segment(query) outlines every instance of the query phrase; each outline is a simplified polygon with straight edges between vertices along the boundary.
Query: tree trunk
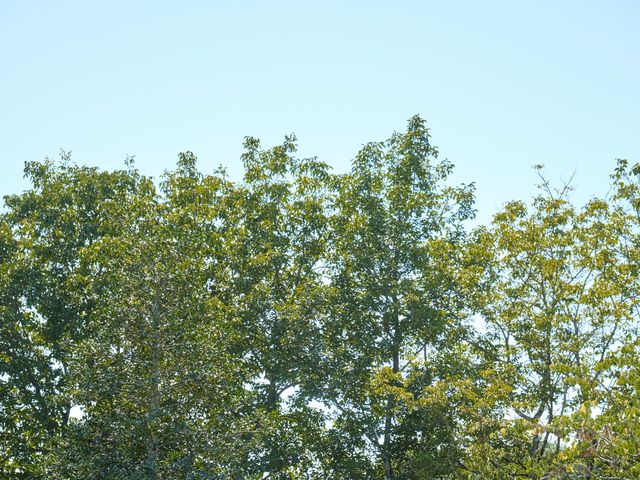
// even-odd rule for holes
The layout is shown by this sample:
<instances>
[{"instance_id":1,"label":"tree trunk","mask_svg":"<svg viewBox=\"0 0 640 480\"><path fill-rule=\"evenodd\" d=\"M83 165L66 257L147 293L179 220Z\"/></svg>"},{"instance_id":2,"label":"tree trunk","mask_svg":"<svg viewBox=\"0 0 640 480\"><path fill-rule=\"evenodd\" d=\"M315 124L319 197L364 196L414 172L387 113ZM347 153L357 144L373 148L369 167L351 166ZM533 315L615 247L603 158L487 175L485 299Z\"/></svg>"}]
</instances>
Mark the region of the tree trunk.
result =
<instances>
[{"instance_id":1,"label":"tree trunk","mask_svg":"<svg viewBox=\"0 0 640 480\"><path fill-rule=\"evenodd\" d=\"M385 471L385 480L392 480L394 479L392 466L391 463L389 455L386 452L383 456Z\"/></svg>"},{"instance_id":2,"label":"tree trunk","mask_svg":"<svg viewBox=\"0 0 640 480\"><path fill-rule=\"evenodd\" d=\"M393 410L395 406L395 400L391 394L387 401L387 410L385 416L384 430L383 459L385 470L385 480L393 480L394 476L391 458L391 432L393 421ZM400 317L398 307L398 300L396 294L393 297L393 313L392 322L393 328L392 355L392 370L395 375L400 371L400 354L401 342Z\"/></svg>"},{"instance_id":3,"label":"tree trunk","mask_svg":"<svg viewBox=\"0 0 640 480\"><path fill-rule=\"evenodd\" d=\"M151 313L152 334L151 339L152 358L151 359L151 383L149 399L149 423L148 421L149 435L146 444L147 457L146 461L148 476L149 480L156 480L158 477L157 471L158 457L158 422L160 411L160 347L161 338L160 319L161 313L159 300L157 292L155 293Z\"/></svg>"}]
</instances>

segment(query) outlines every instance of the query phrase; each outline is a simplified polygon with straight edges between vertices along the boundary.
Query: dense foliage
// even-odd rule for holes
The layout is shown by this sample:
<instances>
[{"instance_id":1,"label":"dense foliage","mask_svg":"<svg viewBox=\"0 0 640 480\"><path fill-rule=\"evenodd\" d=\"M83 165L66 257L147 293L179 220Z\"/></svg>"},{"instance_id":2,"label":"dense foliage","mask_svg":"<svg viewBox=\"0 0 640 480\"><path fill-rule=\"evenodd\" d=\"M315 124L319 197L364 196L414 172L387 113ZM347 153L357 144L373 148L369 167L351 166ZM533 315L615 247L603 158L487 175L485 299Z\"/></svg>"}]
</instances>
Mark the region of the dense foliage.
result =
<instances>
[{"instance_id":1,"label":"dense foliage","mask_svg":"<svg viewBox=\"0 0 640 480\"><path fill-rule=\"evenodd\" d=\"M29 162L24 170L32 186L22 194L7 196L0 220L0 479L497 479L640 479L640 308L640 167L619 160L609 196L576 207L570 200L570 187L554 188L541 174L540 194L530 203L509 201L488 225L473 228L473 184L454 186L447 180L454 166L439 157L422 118L413 117L404 132L361 148L347 174L335 174L316 158L297 159L295 138L287 137L282 145L264 150L257 139L246 138L243 182L231 182L223 171L200 173L194 155L187 151L159 183L139 173L130 159L123 170L108 172L73 164L65 153L60 161Z\"/></svg>"}]
</instances>

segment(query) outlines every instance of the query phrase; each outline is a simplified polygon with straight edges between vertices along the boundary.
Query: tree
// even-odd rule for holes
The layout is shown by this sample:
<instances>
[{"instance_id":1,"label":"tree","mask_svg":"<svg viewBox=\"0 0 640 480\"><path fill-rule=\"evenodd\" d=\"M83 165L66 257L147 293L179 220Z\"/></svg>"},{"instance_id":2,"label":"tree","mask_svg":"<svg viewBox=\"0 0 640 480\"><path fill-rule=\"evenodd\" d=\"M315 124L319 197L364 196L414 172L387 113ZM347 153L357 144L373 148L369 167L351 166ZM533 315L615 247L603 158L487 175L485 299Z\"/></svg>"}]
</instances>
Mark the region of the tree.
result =
<instances>
[{"instance_id":1,"label":"tree","mask_svg":"<svg viewBox=\"0 0 640 480\"><path fill-rule=\"evenodd\" d=\"M429 404L426 387L435 382L447 367L442 360L456 350L457 338L461 332L461 299L456 296L452 272L456 264L456 247L464 241L463 221L472 217L472 186L450 187L443 184L453 167L448 161L438 159L437 150L430 144L428 131L422 118L412 117L404 134L394 134L388 141L368 144L357 155L351 172L337 179L333 206L331 251L329 257L331 289L331 315L324 332L328 350L324 359L326 371L332 372L326 384L325 402L335 413L329 438L350 454L346 466L327 459L329 469L336 478L371 478L381 472L385 479L406 478L435 478L446 474L455 462L457 451L453 441L456 421L452 412Z\"/></svg>"},{"instance_id":2,"label":"tree","mask_svg":"<svg viewBox=\"0 0 640 480\"><path fill-rule=\"evenodd\" d=\"M318 340L324 305L321 270L326 244L326 193L329 176L328 167L315 159L299 159L295 157L295 137L289 136L283 144L267 150L261 148L258 139L246 138L243 159L245 170L244 183L238 186L230 197L227 209L228 221L232 227L228 233L230 281L224 288L230 296L230 317L234 350L247 369L246 384L254 396L253 411L255 432L248 441L253 445L247 461L247 472L260 478L266 473L271 478L289 478L300 468L307 468L310 461L308 443L322 425L322 413L309 407L309 400L314 397L316 368L322 353Z\"/></svg>"},{"instance_id":3,"label":"tree","mask_svg":"<svg viewBox=\"0 0 640 480\"><path fill-rule=\"evenodd\" d=\"M573 447L573 454L581 459L580 469L595 478L637 478L640 473L639 463L640 455L640 378L638 374L640 363L640 343L638 339L638 288L640 249L640 165L631 165L625 160L620 160L612 177L613 183L612 207L625 226L616 250L616 256L626 269L625 282L626 301L615 304L629 320L610 350L595 366L597 373L604 380L600 415L587 417L576 415L582 433Z\"/></svg>"},{"instance_id":4,"label":"tree","mask_svg":"<svg viewBox=\"0 0 640 480\"><path fill-rule=\"evenodd\" d=\"M492 288L488 293L483 313L489 339L493 342L494 370L500 373L496 381L501 385L502 397L496 414L500 417L492 434L471 447L478 450L472 461L484 475L500 470L499 478L511 478L515 475L557 478L577 467L565 448L582 435L580 421L595 415L603 408L603 394L608 379L597 366L623 340L633 322L631 314L634 278L620 254L622 237L629 225L620 211L605 201L594 199L578 211L568 200L569 187L554 190L542 176L544 192L535 198L531 210L522 202L510 202L494 219L484 249L493 253ZM593 465L587 462L580 469L585 478L591 478Z\"/></svg>"},{"instance_id":5,"label":"tree","mask_svg":"<svg viewBox=\"0 0 640 480\"><path fill-rule=\"evenodd\" d=\"M83 271L79 261L79 250L97 242L110 228L101 222L100 211L103 202L138 186L123 172L100 172L96 169L71 165L68 154L63 153L60 165L50 161L26 163L25 174L34 187L22 194L5 197L6 210L1 219L2 250L0 270L0 311L2 316L0 346L0 478L36 478L41 475L48 451L46 442L60 433L69 423L72 401L68 394L67 376L72 345L86 335L86 318L95 306L88 297L83 296L73 279Z\"/></svg>"},{"instance_id":6,"label":"tree","mask_svg":"<svg viewBox=\"0 0 640 480\"><path fill-rule=\"evenodd\" d=\"M49 474L59 478L209 478L213 475L231 475L237 467L238 444L244 425L240 415L243 390L237 365L231 360L224 328L222 299L211 295L212 280L220 280L222 226L219 221L224 195L230 186L222 176L201 176L195 169L195 157L189 153L181 155L177 171L167 174L160 194L150 180L133 171L128 174L136 183L135 189L102 204L103 219L114 227L110 234L82 250L80 258L86 274L76 278L96 305L87 320L88 335L74 345L71 372L74 400L82 409L83 417L72 422L70 432L50 463Z\"/></svg>"}]
</instances>

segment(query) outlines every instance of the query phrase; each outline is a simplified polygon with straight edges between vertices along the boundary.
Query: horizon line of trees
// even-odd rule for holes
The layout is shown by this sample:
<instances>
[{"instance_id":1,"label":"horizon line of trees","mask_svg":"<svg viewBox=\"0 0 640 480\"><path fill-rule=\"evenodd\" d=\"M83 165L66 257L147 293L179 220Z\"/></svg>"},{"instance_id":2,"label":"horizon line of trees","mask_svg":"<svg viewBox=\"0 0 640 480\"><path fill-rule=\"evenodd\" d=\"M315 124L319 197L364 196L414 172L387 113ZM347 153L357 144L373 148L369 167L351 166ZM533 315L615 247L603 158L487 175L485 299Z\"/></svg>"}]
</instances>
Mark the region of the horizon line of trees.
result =
<instances>
[{"instance_id":1,"label":"horizon line of trees","mask_svg":"<svg viewBox=\"0 0 640 480\"><path fill-rule=\"evenodd\" d=\"M638 341L640 276L640 167L620 159L611 177L611 194L576 207L570 199L570 185L555 187L541 174L540 192L531 202L509 201L487 226L467 227L474 214L474 184L450 185L451 163L439 157L423 118L414 116L403 132L361 148L348 173L336 174L315 158L297 158L295 136L268 150L250 136L245 142L243 182L231 182L223 170L202 173L192 152L181 153L176 167L157 183L140 173L130 159L123 170L107 171L74 164L66 154L60 161L28 162L24 171L32 186L21 194L4 196L5 210L0 216L0 479L380 479L391 480L640 479L640 346Z\"/></svg>"}]
</instances>

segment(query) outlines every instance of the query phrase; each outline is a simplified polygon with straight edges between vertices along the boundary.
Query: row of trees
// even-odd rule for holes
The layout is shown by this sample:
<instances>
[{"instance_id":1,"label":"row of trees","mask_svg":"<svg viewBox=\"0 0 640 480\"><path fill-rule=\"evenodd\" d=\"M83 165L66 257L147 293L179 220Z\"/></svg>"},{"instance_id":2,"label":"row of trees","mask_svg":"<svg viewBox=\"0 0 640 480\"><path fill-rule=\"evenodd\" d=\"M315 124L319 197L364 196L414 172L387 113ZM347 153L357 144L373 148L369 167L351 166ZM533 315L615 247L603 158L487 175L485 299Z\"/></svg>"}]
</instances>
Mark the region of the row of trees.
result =
<instances>
[{"instance_id":1,"label":"row of trees","mask_svg":"<svg viewBox=\"0 0 640 480\"><path fill-rule=\"evenodd\" d=\"M541 194L530 203L508 202L490 225L471 229L464 224L474 216L473 185L449 186L452 164L438 157L423 120L414 116L405 132L361 148L349 173L337 175L316 159L297 159L293 136L272 149L263 149L255 138L245 140L244 182L231 182L223 171L201 174L191 153L181 154L176 169L165 174L160 185L139 173L130 160L124 170L108 172L72 164L66 155L60 162L33 162L25 166L31 189L6 198L0 222L0 478L15 479L477 479L634 479L640 477L640 426L638 316L640 241L640 168L620 161L612 177L612 195L577 208L568 200L569 188L554 189L542 176Z\"/></svg>"}]
</instances>

